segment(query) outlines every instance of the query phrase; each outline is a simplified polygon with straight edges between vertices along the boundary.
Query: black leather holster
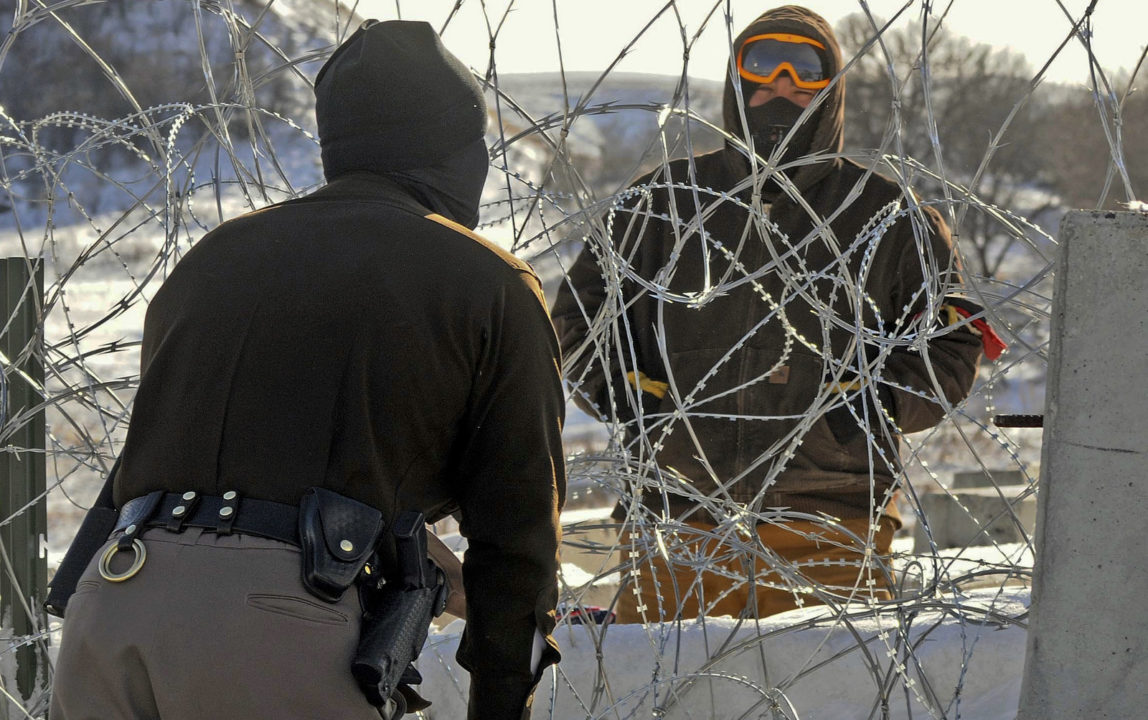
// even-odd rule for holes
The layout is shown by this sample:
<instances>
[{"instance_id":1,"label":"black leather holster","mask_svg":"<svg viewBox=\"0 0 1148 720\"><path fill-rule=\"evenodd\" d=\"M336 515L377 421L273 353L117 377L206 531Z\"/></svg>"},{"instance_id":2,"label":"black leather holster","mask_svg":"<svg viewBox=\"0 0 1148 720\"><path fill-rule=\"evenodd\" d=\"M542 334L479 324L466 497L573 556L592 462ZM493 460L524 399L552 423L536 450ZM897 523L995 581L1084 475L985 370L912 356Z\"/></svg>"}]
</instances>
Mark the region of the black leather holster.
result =
<instances>
[{"instance_id":1,"label":"black leather holster","mask_svg":"<svg viewBox=\"0 0 1148 720\"><path fill-rule=\"evenodd\" d=\"M423 709L430 705L409 686L421 683L422 678L412 663L418 656L426 640L432 619L444 611L448 589L444 573L427 555L425 519L421 512L405 511L398 516L393 530L398 557L397 577L394 581L376 587L365 595L366 607L360 639L352 665L352 673L370 703L380 708L389 705L394 708L393 717Z\"/></svg>"}]
</instances>

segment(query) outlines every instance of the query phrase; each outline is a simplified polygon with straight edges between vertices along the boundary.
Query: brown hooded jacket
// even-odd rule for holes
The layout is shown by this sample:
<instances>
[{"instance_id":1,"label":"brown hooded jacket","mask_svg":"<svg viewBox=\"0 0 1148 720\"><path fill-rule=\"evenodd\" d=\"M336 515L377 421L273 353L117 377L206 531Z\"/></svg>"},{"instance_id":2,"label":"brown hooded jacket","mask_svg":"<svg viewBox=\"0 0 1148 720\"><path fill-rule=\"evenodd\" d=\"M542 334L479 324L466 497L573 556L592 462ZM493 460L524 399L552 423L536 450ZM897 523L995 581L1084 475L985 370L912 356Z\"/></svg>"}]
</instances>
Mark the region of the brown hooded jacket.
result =
<instances>
[{"instance_id":1,"label":"brown hooded jacket","mask_svg":"<svg viewBox=\"0 0 1148 720\"><path fill-rule=\"evenodd\" d=\"M961 281L948 230L935 206L921 202L900 186L841 156L845 88L840 49L825 19L803 8L788 5L763 14L740 34L734 47L752 35L780 31L814 38L830 49L829 65L836 80L816 97L804 119L816 124L806 156L782 168L793 184L785 191L760 157L751 173L736 86L727 79L723 107L724 125L730 137L721 151L667 163L633 183L604 219L609 237L589 237L552 309L577 402L594 415L627 422L628 449L643 473L664 480L644 493L643 503L658 516L705 519L776 507L840 517L863 517L886 504L899 469L897 434L930 428L970 392L981 351L980 341L966 326L937 323L941 299L959 290ZM611 292L604 276L621 286L621 295ZM755 185L774 201L764 205ZM895 425L879 417L887 411Z\"/></svg>"}]
</instances>

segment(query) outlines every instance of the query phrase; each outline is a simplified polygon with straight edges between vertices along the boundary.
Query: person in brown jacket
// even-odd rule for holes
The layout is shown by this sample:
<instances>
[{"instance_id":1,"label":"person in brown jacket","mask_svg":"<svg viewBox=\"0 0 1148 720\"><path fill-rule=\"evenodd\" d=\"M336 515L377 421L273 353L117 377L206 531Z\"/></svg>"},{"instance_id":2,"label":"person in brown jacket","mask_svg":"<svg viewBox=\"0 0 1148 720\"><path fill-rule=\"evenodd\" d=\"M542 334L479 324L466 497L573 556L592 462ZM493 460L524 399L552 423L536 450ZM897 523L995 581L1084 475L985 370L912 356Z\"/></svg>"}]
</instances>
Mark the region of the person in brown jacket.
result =
<instances>
[{"instance_id":1,"label":"person in brown jacket","mask_svg":"<svg viewBox=\"0 0 1148 720\"><path fill-rule=\"evenodd\" d=\"M975 305L959 297L962 282L950 235L936 203L924 203L900 185L840 155L845 91L841 51L828 22L806 8L785 5L760 15L732 43L737 74L727 79L722 106L727 143L716 152L670 162L635 181L604 217L605 234L589 236L552 308L575 401L595 417L624 425L631 483L614 516L626 522L621 542L628 586L618 595L618 620L629 622L709 615L764 616L808 603L888 600L894 579L884 562L900 520L893 498L899 472L898 436L934 427L972 388L987 329Z\"/></svg>"},{"instance_id":2,"label":"person in brown jacket","mask_svg":"<svg viewBox=\"0 0 1148 720\"><path fill-rule=\"evenodd\" d=\"M488 117L481 88L425 22L367 22L336 50L316 77L316 114L327 185L311 194L232 219L207 234L179 261L148 307L141 352L142 374L113 492L121 516L158 492L160 509L114 534L140 542L89 566L67 608L51 707L52 720L163 718L379 718L351 675L364 607L354 586L333 603L305 588L300 549L290 542L301 500L320 488L378 511L387 530L404 511L419 511L429 523L454 514L469 545L463 561L467 622L457 659L470 673L470 719L497 720L528 717L531 693L543 669L560 659L554 637L560 509L566 490L560 430L565 416L559 351L538 278L527 264L473 233L489 162L484 137ZM358 553L355 522L322 516L330 553ZM384 532L377 568L393 584L396 542Z\"/></svg>"}]
</instances>

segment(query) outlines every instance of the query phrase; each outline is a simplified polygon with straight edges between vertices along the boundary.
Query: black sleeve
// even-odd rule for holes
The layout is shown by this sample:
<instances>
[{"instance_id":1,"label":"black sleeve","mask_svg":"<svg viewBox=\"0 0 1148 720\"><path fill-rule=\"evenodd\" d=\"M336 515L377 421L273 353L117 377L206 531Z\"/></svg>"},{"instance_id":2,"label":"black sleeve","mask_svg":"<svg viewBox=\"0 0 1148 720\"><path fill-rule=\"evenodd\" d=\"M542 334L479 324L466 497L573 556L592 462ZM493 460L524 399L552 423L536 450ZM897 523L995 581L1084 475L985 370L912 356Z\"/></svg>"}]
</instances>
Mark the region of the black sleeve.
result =
<instances>
[{"instance_id":1,"label":"black sleeve","mask_svg":"<svg viewBox=\"0 0 1148 720\"><path fill-rule=\"evenodd\" d=\"M468 616L457 659L471 674L469 718L519 718L539 675L529 671L536 628L547 641L539 671L560 659L553 635L558 594L557 576L560 535L559 512L566 492L561 433L565 406L560 374L560 353L536 277L524 272L503 288L484 331L484 351L475 379L465 428L468 438L462 459L463 477L459 487L460 531L469 541L463 564Z\"/></svg>"}]
</instances>

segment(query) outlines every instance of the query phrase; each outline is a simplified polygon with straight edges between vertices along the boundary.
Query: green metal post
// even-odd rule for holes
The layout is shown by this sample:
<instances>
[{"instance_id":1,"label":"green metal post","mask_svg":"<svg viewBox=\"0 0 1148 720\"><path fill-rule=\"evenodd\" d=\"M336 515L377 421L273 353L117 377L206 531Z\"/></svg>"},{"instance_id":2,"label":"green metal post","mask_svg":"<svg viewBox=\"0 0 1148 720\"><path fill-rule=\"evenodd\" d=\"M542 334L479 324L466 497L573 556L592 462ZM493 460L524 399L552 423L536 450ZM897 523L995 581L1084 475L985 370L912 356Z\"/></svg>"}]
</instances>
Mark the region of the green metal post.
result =
<instances>
[{"instance_id":1,"label":"green metal post","mask_svg":"<svg viewBox=\"0 0 1148 720\"><path fill-rule=\"evenodd\" d=\"M0 399L0 539L4 556L0 558L0 616L4 625L11 628L16 643L17 687L24 701L31 698L46 686L48 673L42 635L47 625L42 609L47 583L47 559L43 548L46 537L46 491L45 418L42 410L44 377L42 304L43 290L43 267L41 261L22 258L0 259L0 348L5 396Z\"/></svg>"}]
</instances>

